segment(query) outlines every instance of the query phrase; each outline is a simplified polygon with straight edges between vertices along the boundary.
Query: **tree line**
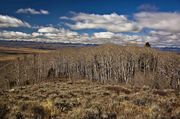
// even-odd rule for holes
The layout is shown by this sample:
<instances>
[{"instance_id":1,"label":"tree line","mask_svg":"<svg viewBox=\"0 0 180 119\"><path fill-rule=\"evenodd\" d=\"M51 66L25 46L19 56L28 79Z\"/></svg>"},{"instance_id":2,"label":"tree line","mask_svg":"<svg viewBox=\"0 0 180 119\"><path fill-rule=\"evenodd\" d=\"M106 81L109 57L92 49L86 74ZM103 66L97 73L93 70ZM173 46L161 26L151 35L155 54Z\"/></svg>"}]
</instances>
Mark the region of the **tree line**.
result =
<instances>
[{"instance_id":1,"label":"tree line","mask_svg":"<svg viewBox=\"0 0 180 119\"><path fill-rule=\"evenodd\" d=\"M151 48L145 48L133 46L121 46L110 44L98 46L95 47L93 46L77 48L64 48L59 50L44 54L39 54L23 55L16 60L11 62L13 64L3 69L5 70L0 72L1 87L8 88L12 88L13 86L20 85L34 84L40 82L44 80L61 79L59 78L76 80L77 79L85 79L94 81L98 81L104 83L108 82L117 83L121 83L130 84L138 86L148 85L154 88L171 88L179 90L180 88L180 55L173 53L165 52L161 52Z\"/></svg>"}]
</instances>

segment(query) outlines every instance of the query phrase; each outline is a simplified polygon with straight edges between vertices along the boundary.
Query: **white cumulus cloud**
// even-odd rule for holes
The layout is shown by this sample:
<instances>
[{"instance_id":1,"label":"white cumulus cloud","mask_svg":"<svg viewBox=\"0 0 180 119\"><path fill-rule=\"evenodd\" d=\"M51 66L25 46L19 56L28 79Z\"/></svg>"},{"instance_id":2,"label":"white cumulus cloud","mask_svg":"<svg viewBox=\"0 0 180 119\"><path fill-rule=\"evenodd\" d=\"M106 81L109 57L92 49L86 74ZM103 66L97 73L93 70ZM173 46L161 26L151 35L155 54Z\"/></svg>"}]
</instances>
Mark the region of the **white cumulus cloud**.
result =
<instances>
[{"instance_id":1,"label":"white cumulus cloud","mask_svg":"<svg viewBox=\"0 0 180 119\"><path fill-rule=\"evenodd\" d=\"M38 32L43 33L55 33L60 32L60 30L56 28L52 27L43 27L39 29L38 28Z\"/></svg>"},{"instance_id":2,"label":"white cumulus cloud","mask_svg":"<svg viewBox=\"0 0 180 119\"><path fill-rule=\"evenodd\" d=\"M159 12L140 12L135 14L135 18L139 25L141 25L143 27L159 30L161 30L173 32L180 32L180 26L179 28L180 20L180 13L175 13Z\"/></svg>"},{"instance_id":3,"label":"white cumulus cloud","mask_svg":"<svg viewBox=\"0 0 180 119\"><path fill-rule=\"evenodd\" d=\"M5 15L0 15L0 26L1 28L5 27L3 28L12 27L31 27L29 23L28 25L28 23L21 20L17 18Z\"/></svg>"},{"instance_id":4,"label":"white cumulus cloud","mask_svg":"<svg viewBox=\"0 0 180 119\"><path fill-rule=\"evenodd\" d=\"M79 34L76 32L64 29L64 28L47 27L43 27L39 29L38 28L38 33L36 32L33 33L33 36L42 36L46 38L58 40L59 39L65 39L63 40L73 39L77 37L78 37Z\"/></svg>"},{"instance_id":5,"label":"white cumulus cloud","mask_svg":"<svg viewBox=\"0 0 180 119\"><path fill-rule=\"evenodd\" d=\"M87 29L103 29L112 32L118 32L139 31L141 29L135 22L128 20L126 16L124 15L119 15L115 13L109 14L100 15L98 14L93 14L80 13L76 14L72 17L68 19L71 20L76 23L74 24L66 23L70 28L74 30ZM64 19L66 18L66 21L68 18L66 17L61 17L59 18Z\"/></svg>"},{"instance_id":6,"label":"white cumulus cloud","mask_svg":"<svg viewBox=\"0 0 180 119\"><path fill-rule=\"evenodd\" d=\"M111 32L96 32L98 33L94 33L94 38L99 38L97 39L102 38L109 38L107 39L114 37L115 34Z\"/></svg>"},{"instance_id":7,"label":"white cumulus cloud","mask_svg":"<svg viewBox=\"0 0 180 119\"><path fill-rule=\"evenodd\" d=\"M0 32L0 38L3 39L22 39L23 38L24 39L32 37L31 36L31 35L26 33L14 31L4 31Z\"/></svg>"}]
</instances>

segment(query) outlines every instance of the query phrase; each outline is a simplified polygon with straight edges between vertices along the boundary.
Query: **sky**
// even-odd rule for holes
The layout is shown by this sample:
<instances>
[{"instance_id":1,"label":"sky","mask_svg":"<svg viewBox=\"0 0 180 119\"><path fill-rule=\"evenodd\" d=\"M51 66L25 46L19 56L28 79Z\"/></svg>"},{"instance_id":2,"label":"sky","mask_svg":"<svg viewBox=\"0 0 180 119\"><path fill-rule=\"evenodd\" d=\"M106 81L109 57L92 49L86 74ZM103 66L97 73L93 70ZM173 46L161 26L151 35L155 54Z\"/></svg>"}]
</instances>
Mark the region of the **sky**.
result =
<instances>
[{"instance_id":1,"label":"sky","mask_svg":"<svg viewBox=\"0 0 180 119\"><path fill-rule=\"evenodd\" d=\"M133 44L138 45L142 45L146 42L150 42L154 47L180 47L180 0L37 0L0 0L0 40L30 41L43 42L55 42L72 43L95 44L113 43L122 45Z\"/></svg>"}]
</instances>

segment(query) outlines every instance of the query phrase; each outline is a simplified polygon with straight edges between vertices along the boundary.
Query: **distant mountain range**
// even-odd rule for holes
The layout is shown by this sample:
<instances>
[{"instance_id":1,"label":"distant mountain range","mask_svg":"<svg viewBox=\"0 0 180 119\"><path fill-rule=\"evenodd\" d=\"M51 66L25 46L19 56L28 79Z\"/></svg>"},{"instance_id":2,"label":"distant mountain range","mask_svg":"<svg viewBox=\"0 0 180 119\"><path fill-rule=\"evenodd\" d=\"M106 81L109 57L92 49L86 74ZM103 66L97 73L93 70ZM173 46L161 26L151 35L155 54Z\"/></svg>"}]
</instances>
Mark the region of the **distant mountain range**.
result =
<instances>
[{"instance_id":1,"label":"distant mountain range","mask_svg":"<svg viewBox=\"0 0 180 119\"><path fill-rule=\"evenodd\" d=\"M154 48L162 51L167 51L180 53L180 48L178 47L162 47L160 48L156 47Z\"/></svg>"},{"instance_id":2,"label":"distant mountain range","mask_svg":"<svg viewBox=\"0 0 180 119\"><path fill-rule=\"evenodd\" d=\"M41 42L25 41L12 41L0 40L0 46L7 47L16 47L16 48L20 47L31 48L38 49L42 49L53 50L66 47L77 47L92 46L97 46L94 44L88 44L72 43L53 43Z\"/></svg>"},{"instance_id":3,"label":"distant mountain range","mask_svg":"<svg viewBox=\"0 0 180 119\"><path fill-rule=\"evenodd\" d=\"M0 47L17 47L15 48L22 47L31 48L38 49L42 49L53 50L66 47L78 47L93 46L98 46L95 44L89 44L73 43L53 43L41 42L25 41L12 41L0 40ZM153 47L153 48L163 51L167 51L180 53L180 46L179 48L177 47Z\"/></svg>"}]
</instances>

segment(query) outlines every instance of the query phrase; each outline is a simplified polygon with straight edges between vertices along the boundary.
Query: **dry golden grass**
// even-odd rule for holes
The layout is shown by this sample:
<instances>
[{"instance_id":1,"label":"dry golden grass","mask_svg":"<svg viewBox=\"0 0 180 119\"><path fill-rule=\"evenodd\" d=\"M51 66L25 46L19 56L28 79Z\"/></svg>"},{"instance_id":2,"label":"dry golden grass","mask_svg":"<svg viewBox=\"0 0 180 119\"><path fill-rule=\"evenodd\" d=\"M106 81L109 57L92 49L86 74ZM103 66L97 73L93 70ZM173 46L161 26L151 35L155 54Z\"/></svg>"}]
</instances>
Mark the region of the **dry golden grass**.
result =
<instances>
[{"instance_id":1,"label":"dry golden grass","mask_svg":"<svg viewBox=\"0 0 180 119\"><path fill-rule=\"evenodd\" d=\"M38 49L26 48L14 48L4 47L0 47L0 51L12 52L19 53L47 53L50 51L48 50L42 50Z\"/></svg>"},{"instance_id":2,"label":"dry golden grass","mask_svg":"<svg viewBox=\"0 0 180 119\"><path fill-rule=\"evenodd\" d=\"M3 61L10 61L15 60L22 55L27 54L41 54L48 53L51 51L47 50L34 49L30 48L14 48L4 47L0 47L0 62Z\"/></svg>"},{"instance_id":3,"label":"dry golden grass","mask_svg":"<svg viewBox=\"0 0 180 119\"><path fill-rule=\"evenodd\" d=\"M17 56L1 56L0 58L0 62L6 61L10 61L18 59L17 58Z\"/></svg>"},{"instance_id":4,"label":"dry golden grass","mask_svg":"<svg viewBox=\"0 0 180 119\"><path fill-rule=\"evenodd\" d=\"M144 87L140 88L126 85L108 84L103 84L96 82L92 82L88 80L58 80L50 82L44 82L40 84L31 85L27 86L19 87L9 90L2 90L0 93L0 117L4 116L5 117L14 119L19 117L27 119L37 118L40 119L46 119L50 118L61 119L135 119L143 119L147 118L152 119L160 119L164 118L167 119L171 118L178 119L180 116L180 94L172 89L161 90L155 89L151 89L148 87Z\"/></svg>"}]
</instances>

